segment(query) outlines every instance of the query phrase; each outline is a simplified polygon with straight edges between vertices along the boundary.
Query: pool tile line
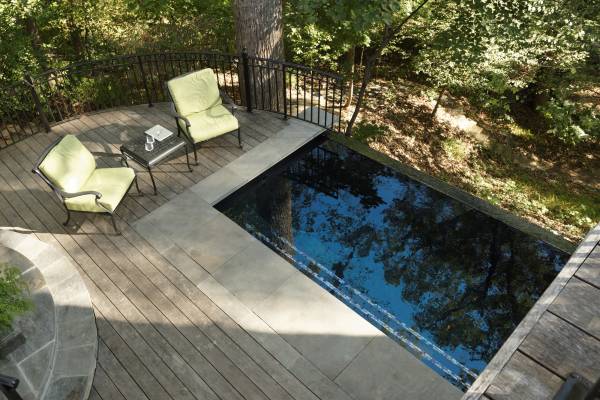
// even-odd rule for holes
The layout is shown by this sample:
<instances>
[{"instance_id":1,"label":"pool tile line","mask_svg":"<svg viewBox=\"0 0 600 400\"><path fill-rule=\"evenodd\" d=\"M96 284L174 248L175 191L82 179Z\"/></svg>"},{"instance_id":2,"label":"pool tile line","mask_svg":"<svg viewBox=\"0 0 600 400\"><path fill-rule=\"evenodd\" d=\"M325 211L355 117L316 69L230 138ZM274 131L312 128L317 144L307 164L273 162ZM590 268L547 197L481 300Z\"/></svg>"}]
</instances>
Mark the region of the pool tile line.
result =
<instances>
[{"instance_id":1,"label":"pool tile line","mask_svg":"<svg viewBox=\"0 0 600 400\"><path fill-rule=\"evenodd\" d=\"M329 289L334 292L347 303L359 310L374 322L382 327L396 338L400 342L407 346L424 359L430 362L444 373L448 375L464 387L468 389L468 384L460 377L442 365L429 354L388 324L380 319L371 312L358 304L349 296L343 293L331 283L312 271L306 264L296 259L284 250L278 249L290 259L295 260L305 273L311 276ZM476 375L470 370L448 355L436 346L432 346L435 350L439 350L445 358L461 368L465 372L471 375ZM261 239L273 246L277 245L256 230L255 234L260 236ZM423 337L413 330L407 327L409 332L427 342L427 339ZM315 261L316 265L326 271L334 277L333 273L319 263ZM341 278L336 277L342 284L346 284ZM348 285L349 288L360 294L357 290ZM375 304L369 301L371 305L376 306Z\"/></svg>"}]
</instances>

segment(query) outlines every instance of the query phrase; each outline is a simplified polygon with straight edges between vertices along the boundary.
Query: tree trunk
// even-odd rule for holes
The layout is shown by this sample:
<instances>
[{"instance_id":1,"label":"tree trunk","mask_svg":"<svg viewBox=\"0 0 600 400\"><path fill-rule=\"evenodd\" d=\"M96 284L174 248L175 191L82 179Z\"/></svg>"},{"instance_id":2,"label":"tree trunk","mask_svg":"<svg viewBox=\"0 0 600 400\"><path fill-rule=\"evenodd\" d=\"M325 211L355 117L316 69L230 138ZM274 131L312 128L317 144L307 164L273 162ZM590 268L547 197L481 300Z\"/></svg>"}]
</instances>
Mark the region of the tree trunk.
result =
<instances>
[{"instance_id":1,"label":"tree trunk","mask_svg":"<svg viewBox=\"0 0 600 400\"><path fill-rule=\"evenodd\" d=\"M281 0L234 0L233 5L235 24L237 52L241 52L245 48L250 56L254 56L279 60L284 60L283 29L283 13Z\"/></svg>"},{"instance_id":2,"label":"tree trunk","mask_svg":"<svg viewBox=\"0 0 600 400\"><path fill-rule=\"evenodd\" d=\"M354 87L355 65L355 59L356 49L353 45L346 54L345 73L348 79L349 84L348 95L345 102L344 107L347 108L351 105L354 93Z\"/></svg>"},{"instance_id":3,"label":"tree trunk","mask_svg":"<svg viewBox=\"0 0 600 400\"><path fill-rule=\"evenodd\" d=\"M431 115L432 120L435 116L439 107L441 100L446 90L445 86L444 88L443 86L440 90L439 94L434 107L431 114Z\"/></svg>"},{"instance_id":4,"label":"tree trunk","mask_svg":"<svg viewBox=\"0 0 600 400\"><path fill-rule=\"evenodd\" d=\"M346 135L352 135L352 129L360 111L369 83L373 75L373 70L383 49L391 40L393 34L389 27L386 27L381 46L367 58L367 62L365 64L365 71L356 102L356 107L354 107L354 111L346 129Z\"/></svg>"},{"instance_id":5,"label":"tree trunk","mask_svg":"<svg viewBox=\"0 0 600 400\"><path fill-rule=\"evenodd\" d=\"M83 60L84 56L84 45L82 35L82 31L80 27L76 25L74 21L67 21L67 27L68 25L70 39L72 47L74 54L74 60L79 61Z\"/></svg>"},{"instance_id":6,"label":"tree trunk","mask_svg":"<svg viewBox=\"0 0 600 400\"><path fill-rule=\"evenodd\" d=\"M245 49L250 57L250 87L255 90L251 100L254 106L259 108L283 112L283 72L275 73L271 65L251 58L256 57L284 61L283 26L283 13L282 0L234 0L233 4L236 38L236 49L239 54ZM243 74L239 73L239 78L242 101L246 106L248 102Z\"/></svg>"},{"instance_id":7,"label":"tree trunk","mask_svg":"<svg viewBox=\"0 0 600 400\"><path fill-rule=\"evenodd\" d=\"M48 61L46 57L45 53L43 49L38 27L35 20L32 16L28 16L24 18L23 23L25 29L30 39L33 53L37 60L40 68L43 72L48 69Z\"/></svg>"},{"instance_id":8,"label":"tree trunk","mask_svg":"<svg viewBox=\"0 0 600 400\"><path fill-rule=\"evenodd\" d=\"M346 135L351 136L353 127L360 111L367 87L372 77L372 75L378 59L381 55L383 51L397 34L401 31L405 24L415 16L421 8L425 6L430 0L422 0L420 4L406 17L392 29L390 26L386 26L381 42L372 54L368 57L365 65L365 69L355 109L349 122L346 129Z\"/></svg>"}]
</instances>

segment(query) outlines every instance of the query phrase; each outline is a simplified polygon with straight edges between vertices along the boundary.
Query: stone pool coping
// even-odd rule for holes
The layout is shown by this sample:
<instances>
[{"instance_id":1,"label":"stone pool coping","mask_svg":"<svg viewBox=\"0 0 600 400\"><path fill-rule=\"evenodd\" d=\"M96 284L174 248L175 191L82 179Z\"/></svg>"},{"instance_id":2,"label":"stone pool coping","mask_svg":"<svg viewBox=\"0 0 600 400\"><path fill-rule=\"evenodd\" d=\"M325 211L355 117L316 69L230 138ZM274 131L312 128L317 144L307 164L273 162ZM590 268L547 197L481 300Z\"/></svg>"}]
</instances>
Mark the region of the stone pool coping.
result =
<instances>
[{"instance_id":1,"label":"stone pool coping","mask_svg":"<svg viewBox=\"0 0 600 400\"><path fill-rule=\"evenodd\" d=\"M95 318L89 293L76 268L63 253L37 239L33 235L14 231L3 227L0 231L0 245L15 250L32 262L42 275L54 303L55 323L51 366L49 371L45 371L43 388L40 393L33 392L29 381L37 373L36 379L40 379L39 375L42 371L35 370L36 363L22 363L28 359L35 356L35 352L19 362L15 371L5 371L9 374L15 374L21 381L17 391L26 400L32 399L61 400L67 398L75 400L88 398L91 388L96 366L98 342Z\"/></svg>"},{"instance_id":2,"label":"stone pool coping","mask_svg":"<svg viewBox=\"0 0 600 400\"><path fill-rule=\"evenodd\" d=\"M323 398L368 400L396 398L399 394L415 400L436 398L459 399L463 394L406 350L369 323L362 317L213 207L217 203L323 133L324 129L296 120L289 120L280 132L133 224L134 229L285 366L298 377Z\"/></svg>"}]
</instances>

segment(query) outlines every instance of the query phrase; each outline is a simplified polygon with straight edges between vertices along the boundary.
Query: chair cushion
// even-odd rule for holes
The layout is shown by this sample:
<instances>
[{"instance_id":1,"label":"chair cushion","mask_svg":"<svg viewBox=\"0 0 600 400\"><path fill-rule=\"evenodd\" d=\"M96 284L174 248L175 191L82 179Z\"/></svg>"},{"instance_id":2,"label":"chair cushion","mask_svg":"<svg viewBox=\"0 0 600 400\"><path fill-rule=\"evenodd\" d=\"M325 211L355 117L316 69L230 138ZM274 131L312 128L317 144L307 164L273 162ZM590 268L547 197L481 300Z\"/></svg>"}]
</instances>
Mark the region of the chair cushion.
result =
<instances>
[{"instance_id":1,"label":"chair cushion","mask_svg":"<svg viewBox=\"0 0 600 400\"><path fill-rule=\"evenodd\" d=\"M133 168L118 167L116 168L99 168L94 171L90 177L80 189L80 191L93 190L101 193L102 197L98 202L107 209L98 206L95 201L95 195L86 195L65 199L65 204L68 209L75 211L98 212L114 211L122 199L126 194L135 176Z\"/></svg>"},{"instance_id":2,"label":"chair cushion","mask_svg":"<svg viewBox=\"0 0 600 400\"><path fill-rule=\"evenodd\" d=\"M168 82L168 87L177 110L179 114L186 117L191 114L203 111L222 103L221 99L216 76L212 69L208 68L202 70L190 73L173 79Z\"/></svg>"},{"instance_id":3,"label":"chair cushion","mask_svg":"<svg viewBox=\"0 0 600 400\"><path fill-rule=\"evenodd\" d=\"M192 114L187 116L190 122L189 133L195 143L201 142L238 129L239 125L238 120L222 105L218 105L205 111ZM185 123L179 121L181 128L185 130Z\"/></svg>"},{"instance_id":4,"label":"chair cushion","mask_svg":"<svg viewBox=\"0 0 600 400\"><path fill-rule=\"evenodd\" d=\"M66 135L47 155L39 166L39 170L56 186L66 192L74 192L78 191L90 177L96 167L94 156L90 153L76 137L72 135Z\"/></svg>"}]
</instances>

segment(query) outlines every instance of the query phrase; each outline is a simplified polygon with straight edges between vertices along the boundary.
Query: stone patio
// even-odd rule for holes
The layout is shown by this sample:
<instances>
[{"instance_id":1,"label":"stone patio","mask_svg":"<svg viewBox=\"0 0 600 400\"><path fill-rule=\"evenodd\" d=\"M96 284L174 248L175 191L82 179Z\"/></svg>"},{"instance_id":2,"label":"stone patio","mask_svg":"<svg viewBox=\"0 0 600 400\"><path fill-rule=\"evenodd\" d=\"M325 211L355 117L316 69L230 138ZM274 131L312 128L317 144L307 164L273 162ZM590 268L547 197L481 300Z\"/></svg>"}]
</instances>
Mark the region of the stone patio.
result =
<instances>
[{"instance_id":1,"label":"stone patio","mask_svg":"<svg viewBox=\"0 0 600 400\"><path fill-rule=\"evenodd\" d=\"M17 377L20 381L18 391L24 400L42 399L47 400L86 400L90 392L96 366L97 334L93 310L88 291L76 269L61 252L27 234L0 229L0 261L21 269L23 278L27 284L34 310L15 319L14 326L24 334L25 342L10 353L6 359L0 360L0 372Z\"/></svg>"}]
</instances>

